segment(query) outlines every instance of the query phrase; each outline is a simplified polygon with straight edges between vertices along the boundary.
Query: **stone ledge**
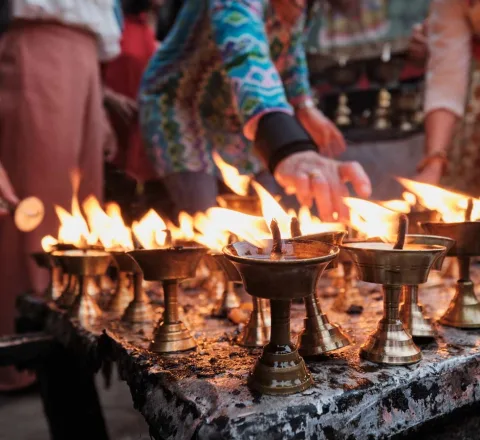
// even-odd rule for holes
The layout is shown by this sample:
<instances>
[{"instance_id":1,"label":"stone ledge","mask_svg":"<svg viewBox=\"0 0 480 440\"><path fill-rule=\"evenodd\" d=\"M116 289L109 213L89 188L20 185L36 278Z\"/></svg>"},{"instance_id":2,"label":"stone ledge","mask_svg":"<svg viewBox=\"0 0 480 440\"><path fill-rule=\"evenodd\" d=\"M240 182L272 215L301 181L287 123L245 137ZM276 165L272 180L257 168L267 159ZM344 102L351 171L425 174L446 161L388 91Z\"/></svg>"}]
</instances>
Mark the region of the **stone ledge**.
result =
<instances>
[{"instance_id":1,"label":"stone ledge","mask_svg":"<svg viewBox=\"0 0 480 440\"><path fill-rule=\"evenodd\" d=\"M182 295L186 321L195 332L200 347L194 352L164 356L154 355L146 350L152 333L125 327L115 317L107 316L89 329L85 329L54 307L25 296L19 305L23 315L28 314L33 319L36 313L44 319L46 329L64 344L77 352L93 368L99 369L102 361L113 359L117 362L121 378L129 384L136 410L142 412L150 427L151 435L157 439L254 439L277 439L284 438L370 440L387 438L480 400L480 330L465 331L438 326L438 340L423 347L424 359L416 365L405 367L385 367L358 359L358 348L368 333L375 327L381 313L379 293L365 294L365 310L362 315L352 316L328 313L332 320L342 322L344 327L356 340L355 345L307 362L315 380L315 386L301 394L287 397L264 396L251 392L246 386L246 378L261 350L248 350L234 345L233 339L239 329L226 321L209 319L204 295ZM451 291L428 289L419 294L430 313L436 317L444 310L451 296ZM297 334L302 325L303 305L293 305L292 330ZM326 311L332 299L324 299ZM433 312L433 305L439 309Z\"/></svg>"}]
</instances>

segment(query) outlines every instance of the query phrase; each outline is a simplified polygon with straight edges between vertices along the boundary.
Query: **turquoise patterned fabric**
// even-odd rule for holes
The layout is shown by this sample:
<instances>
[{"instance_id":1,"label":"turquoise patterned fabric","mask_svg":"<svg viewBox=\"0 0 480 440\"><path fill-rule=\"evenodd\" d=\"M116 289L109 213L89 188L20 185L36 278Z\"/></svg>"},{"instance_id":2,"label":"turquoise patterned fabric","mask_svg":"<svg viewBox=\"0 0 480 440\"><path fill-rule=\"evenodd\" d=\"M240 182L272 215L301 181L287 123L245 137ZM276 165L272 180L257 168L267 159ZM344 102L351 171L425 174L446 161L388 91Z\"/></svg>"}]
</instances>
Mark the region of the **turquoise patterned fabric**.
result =
<instances>
[{"instance_id":1,"label":"turquoise patterned fabric","mask_svg":"<svg viewBox=\"0 0 480 440\"><path fill-rule=\"evenodd\" d=\"M277 111L292 112L291 104L310 94L303 42L304 12L304 0L186 0L173 28L151 61L144 75L139 97L141 126L147 149L159 176L179 171L203 171L214 175L215 169L211 152L215 149L229 162L246 174L261 171L262 165L252 152L252 145L243 134L243 126L253 118L266 112Z\"/></svg>"}]
</instances>

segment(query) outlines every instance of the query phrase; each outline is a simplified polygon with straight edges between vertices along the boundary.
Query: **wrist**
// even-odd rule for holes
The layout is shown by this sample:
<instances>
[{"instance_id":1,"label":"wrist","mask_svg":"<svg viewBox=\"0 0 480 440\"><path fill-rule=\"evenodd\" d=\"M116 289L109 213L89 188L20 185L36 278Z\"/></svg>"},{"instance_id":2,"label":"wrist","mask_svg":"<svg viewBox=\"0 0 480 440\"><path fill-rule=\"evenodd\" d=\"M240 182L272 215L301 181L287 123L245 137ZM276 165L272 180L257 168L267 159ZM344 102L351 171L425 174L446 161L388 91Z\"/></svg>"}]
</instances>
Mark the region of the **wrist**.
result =
<instances>
[{"instance_id":1,"label":"wrist","mask_svg":"<svg viewBox=\"0 0 480 440\"><path fill-rule=\"evenodd\" d=\"M444 151L438 151L436 152L432 152L426 155L418 165L417 168L417 172L421 173L427 169L431 171L437 171L442 174L443 174L448 164L448 160L447 155Z\"/></svg>"}]
</instances>

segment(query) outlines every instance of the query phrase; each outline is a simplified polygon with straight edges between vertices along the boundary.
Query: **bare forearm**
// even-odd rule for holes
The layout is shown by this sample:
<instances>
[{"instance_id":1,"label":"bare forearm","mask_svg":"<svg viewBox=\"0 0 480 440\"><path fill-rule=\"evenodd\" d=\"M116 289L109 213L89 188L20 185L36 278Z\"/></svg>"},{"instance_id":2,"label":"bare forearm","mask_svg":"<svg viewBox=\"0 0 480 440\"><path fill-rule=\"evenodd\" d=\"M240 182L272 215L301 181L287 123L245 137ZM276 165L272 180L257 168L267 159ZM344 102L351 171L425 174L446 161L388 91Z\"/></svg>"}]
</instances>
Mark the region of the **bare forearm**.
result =
<instances>
[{"instance_id":1,"label":"bare forearm","mask_svg":"<svg viewBox=\"0 0 480 440\"><path fill-rule=\"evenodd\" d=\"M459 117L449 110L441 109L437 109L428 113L425 120L425 132L426 136L425 149L425 155L429 156L436 153L445 153L447 152L452 139L456 123Z\"/></svg>"}]
</instances>

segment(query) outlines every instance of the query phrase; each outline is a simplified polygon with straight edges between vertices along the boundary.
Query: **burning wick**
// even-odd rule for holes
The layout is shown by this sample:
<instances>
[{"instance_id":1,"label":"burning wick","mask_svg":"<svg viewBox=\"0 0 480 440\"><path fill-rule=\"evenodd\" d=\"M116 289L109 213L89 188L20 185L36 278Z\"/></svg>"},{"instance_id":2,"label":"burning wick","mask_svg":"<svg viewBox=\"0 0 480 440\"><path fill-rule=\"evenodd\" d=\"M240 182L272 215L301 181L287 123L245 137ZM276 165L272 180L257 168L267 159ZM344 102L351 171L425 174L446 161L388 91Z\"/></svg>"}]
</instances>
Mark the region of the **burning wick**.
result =
<instances>
[{"instance_id":1,"label":"burning wick","mask_svg":"<svg viewBox=\"0 0 480 440\"><path fill-rule=\"evenodd\" d=\"M228 243L229 245L239 241L239 240L236 234L230 233L228 237Z\"/></svg>"},{"instance_id":2,"label":"burning wick","mask_svg":"<svg viewBox=\"0 0 480 440\"><path fill-rule=\"evenodd\" d=\"M270 228L272 233L273 245L272 243L271 258L274 259L279 259L280 256L281 258L282 252L282 244L281 235L277 220L273 219L270 224Z\"/></svg>"},{"instance_id":3,"label":"burning wick","mask_svg":"<svg viewBox=\"0 0 480 440\"><path fill-rule=\"evenodd\" d=\"M300 223L297 217L292 217L290 226L292 239L293 238L298 237L302 235L301 229L300 227Z\"/></svg>"},{"instance_id":4,"label":"burning wick","mask_svg":"<svg viewBox=\"0 0 480 440\"><path fill-rule=\"evenodd\" d=\"M406 235L408 234L408 219L407 215L403 214L399 216L399 220L397 234L397 239L393 249L398 250L402 250L404 247Z\"/></svg>"},{"instance_id":5,"label":"burning wick","mask_svg":"<svg viewBox=\"0 0 480 440\"><path fill-rule=\"evenodd\" d=\"M165 248L169 248L172 247L173 244L172 235L171 231L168 229L166 229L162 232L166 232L164 233L166 234L164 246Z\"/></svg>"},{"instance_id":6,"label":"burning wick","mask_svg":"<svg viewBox=\"0 0 480 440\"><path fill-rule=\"evenodd\" d=\"M469 197L467 207L465 213L465 221L468 222L472 221L473 203L473 199Z\"/></svg>"}]
</instances>

